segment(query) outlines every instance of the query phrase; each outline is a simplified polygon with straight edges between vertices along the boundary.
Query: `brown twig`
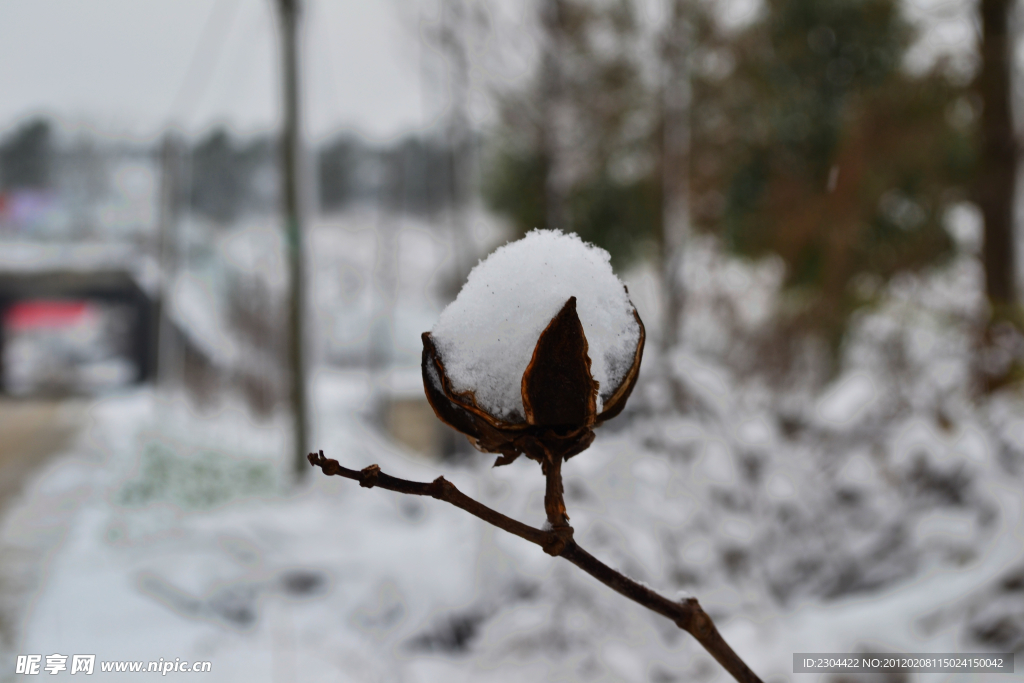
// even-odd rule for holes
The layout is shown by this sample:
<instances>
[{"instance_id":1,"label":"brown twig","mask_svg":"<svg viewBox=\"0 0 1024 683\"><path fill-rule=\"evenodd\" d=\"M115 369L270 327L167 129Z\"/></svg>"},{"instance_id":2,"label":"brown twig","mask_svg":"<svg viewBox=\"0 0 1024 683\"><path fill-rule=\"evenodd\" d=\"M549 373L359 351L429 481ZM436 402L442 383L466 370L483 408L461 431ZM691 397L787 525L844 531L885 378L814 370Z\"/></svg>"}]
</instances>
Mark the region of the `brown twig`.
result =
<instances>
[{"instance_id":1,"label":"brown twig","mask_svg":"<svg viewBox=\"0 0 1024 683\"><path fill-rule=\"evenodd\" d=\"M442 477L428 483L408 481L387 475L375 464L358 471L342 467L337 460L326 458L321 451L307 455L311 465L320 467L324 474L342 476L359 482L362 487L378 487L406 494L430 496L454 505L493 525L539 546L548 554L564 558L609 587L637 603L671 620L680 628L688 632L740 683L761 683L759 679L723 639L711 619L703 610L695 598L675 602L636 582L604 564L575 543L572 528L566 521L560 473L561 458L551 459L546 464L547 488L545 505L552 528L548 530L537 529L502 514L467 496ZM550 517L559 507L564 517L560 524L555 524Z\"/></svg>"},{"instance_id":2,"label":"brown twig","mask_svg":"<svg viewBox=\"0 0 1024 683\"><path fill-rule=\"evenodd\" d=\"M569 527L568 516L563 497L564 491L560 471L563 459L560 453L553 453L549 450L545 449L542 465L542 471L546 478L545 499L545 511L549 525L553 528Z\"/></svg>"}]
</instances>

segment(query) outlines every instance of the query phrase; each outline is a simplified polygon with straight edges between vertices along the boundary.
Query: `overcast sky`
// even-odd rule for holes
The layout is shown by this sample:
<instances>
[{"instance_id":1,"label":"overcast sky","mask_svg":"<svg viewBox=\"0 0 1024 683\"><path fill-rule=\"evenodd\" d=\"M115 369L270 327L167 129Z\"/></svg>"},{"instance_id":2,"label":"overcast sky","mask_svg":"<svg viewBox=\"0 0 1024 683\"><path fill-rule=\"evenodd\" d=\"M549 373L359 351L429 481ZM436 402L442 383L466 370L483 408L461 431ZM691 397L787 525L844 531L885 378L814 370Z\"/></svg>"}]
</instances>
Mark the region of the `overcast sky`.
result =
<instances>
[{"instance_id":1,"label":"overcast sky","mask_svg":"<svg viewBox=\"0 0 1024 683\"><path fill-rule=\"evenodd\" d=\"M84 125L108 133L154 136L171 124L194 135L222 122L243 133L273 130L279 121L279 77L275 0L0 0L0 133L33 114L51 115L73 127ZM304 122L307 135L318 140L345 128L381 141L435 123L447 104L444 64L426 37L438 20L439 0L304 0L303 42ZM529 0L477 0L469 5L481 10L489 28L472 31L473 115L479 121L487 121L489 93L527 75L533 50ZM930 63L938 53L972 54L973 38L967 0L904 0L906 13L929 30L911 56L911 62ZM761 0L719 0L724 19L741 24L757 12ZM661 0L642 0L641 13L657 24Z\"/></svg>"},{"instance_id":2,"label":"overcast sky","mask_svg":"<svg viewBox=\"0 0 1024 683\"><path fill-rule=\"evenodd\" d=\"M0 4L0 131L31 115L47 113L75 126L86 125L107 132L149 136L172 124L194 134L222 121L245 133L271 129L278 120L279 69L274 0L3 0ZM373 138L386 138L431 124L445 105L444 88L435 75L444 69L421 37L436 11L429 0L305 0L303 66L306 131L315 139L346 127Z\"/></svg>"}]
</instances>

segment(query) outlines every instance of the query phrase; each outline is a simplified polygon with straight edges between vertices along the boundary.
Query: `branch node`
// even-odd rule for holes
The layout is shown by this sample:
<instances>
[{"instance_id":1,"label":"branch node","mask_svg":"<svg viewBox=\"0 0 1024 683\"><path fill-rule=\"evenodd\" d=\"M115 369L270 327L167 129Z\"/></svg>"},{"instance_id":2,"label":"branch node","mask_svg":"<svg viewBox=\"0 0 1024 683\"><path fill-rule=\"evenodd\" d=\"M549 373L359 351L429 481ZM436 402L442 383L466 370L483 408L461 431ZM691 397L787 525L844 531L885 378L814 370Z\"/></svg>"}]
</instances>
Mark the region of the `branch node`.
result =
<instances>
[{"instance_id":1,"label":"branch node","mask_svg":"<svg viewBox=\"0 0 1024 683\"><path fill-rule=\"evenodd\" d=\"M693 597L689 597L679 602L683 611L683 616L676 620L676 624L682 629L687 631L699 639L707 637L713 630L713 623L710 618L702 608L697 599Z\"/></svg>"},{"instance_id":2,"label":"branch node","mask_svg":"<svg viewBox=\"0 0 1024 683\"><path fill-rule=\"evenodd\" d=\"M307 458L312 466L319 466L325 475L337 475L341 473L342 469L339 463L335 460L326 458L321 450L317 453L308 453Z\"/></svg>"},{"instance_id":3,"label":"branch node","mask_svg":"<svg viewBox=\"0 0 1024 683\"><path fill-rule=\"evenodd\" d=\"M380 474L380 468L377 464L373 464L360 471L360 477L359 482L361 487L372 488L377 484L378 475Z\"/></svg>"},{"instance_id":4,"label":"branch node","mask_svg":"<svg viewBox=\"0 0 1024 683\"><path fill-rule=\"evenodd\" d=\"M574 530L570 525L553 527L548 533L548 537L542 547L544 552L554 557L561 556L566 549L573 542L573 534Z\"/></svg>"},{"instance_id":5,"label":"branch node","mask_svg":"<svg viewBox=\"0 0 1024 683\"><path fill-rule=\"evenodd\" d=\"M431 495L436 499L447 501L450 500L452 494L456 489L454 485L442 476L440 476L431 483Z\"/></svg>"}]
</instances>

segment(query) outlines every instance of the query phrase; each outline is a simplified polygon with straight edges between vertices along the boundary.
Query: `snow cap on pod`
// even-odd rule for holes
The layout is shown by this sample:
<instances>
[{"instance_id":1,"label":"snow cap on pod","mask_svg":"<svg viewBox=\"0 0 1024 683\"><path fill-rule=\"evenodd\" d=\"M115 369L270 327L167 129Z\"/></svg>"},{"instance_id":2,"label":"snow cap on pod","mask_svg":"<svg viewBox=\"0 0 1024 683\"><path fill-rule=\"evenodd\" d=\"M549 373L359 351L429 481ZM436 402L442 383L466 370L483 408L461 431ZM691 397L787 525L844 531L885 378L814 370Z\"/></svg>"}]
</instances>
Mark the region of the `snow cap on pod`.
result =
<instances>
[{"instance_id":1,"label":"snow cap on pod","mask_svg":"<svg viewBox=\"0 0 1024 683\"><path fill-rule=\"evenodd\" d=\"M430 334L454 392L472 392L478 406L503 422L520 423L526 419L522 390L524 375L543 332L574 296L576 314L584 332L592 378L598 382L597 412L621 385L634 366L642 331L624 286L612 270L607 251L583 242L577 235L554 230L533 230L522 239L499 248L474 268L457 298L443 312Z\"/></svg>"}]
</instances>

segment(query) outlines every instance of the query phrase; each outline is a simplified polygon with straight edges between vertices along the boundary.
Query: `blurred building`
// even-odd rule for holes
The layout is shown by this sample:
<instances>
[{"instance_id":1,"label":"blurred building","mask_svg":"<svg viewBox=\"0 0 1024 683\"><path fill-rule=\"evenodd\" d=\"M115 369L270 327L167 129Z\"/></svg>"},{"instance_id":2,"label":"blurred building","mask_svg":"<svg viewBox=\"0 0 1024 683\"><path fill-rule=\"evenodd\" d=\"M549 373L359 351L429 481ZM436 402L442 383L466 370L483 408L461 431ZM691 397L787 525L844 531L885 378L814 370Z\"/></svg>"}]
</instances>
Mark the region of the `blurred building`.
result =
<instances>
[{"instance_id":1,"label":"blurred building","mask_svg":"<svg viewBox=\"0 0 1024 683\"><path fill-rule=\"evenodd\" d=\"M62 395L106 391L149 379L155 371L156 298L145 290L131 269L109 263L93 263L86 267L74 267L75 250L64 251L64 259L31 259L27 245L20 245L19 249L2 248L5 258L0 259L0 388L9 395ZM24 260L11 263L12 250Z\"/></svg>"},{"instance_id":2,"label":"blurred building","mask_svg":"<svg viewBox=\"0 0 1024 683\"><path fill-rule=\"evenodd\" d=\"M40 118L25 123L0 140L0 388L5 394L22 395L95 393L150 379L155 369L155 330L158 301L157 290L159 274L152 251L159 207L159 164L151 149L142 144L112 142L100 145L93 137L66 131Z\"/></svg>"}]
</instances>

